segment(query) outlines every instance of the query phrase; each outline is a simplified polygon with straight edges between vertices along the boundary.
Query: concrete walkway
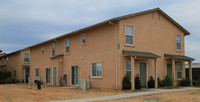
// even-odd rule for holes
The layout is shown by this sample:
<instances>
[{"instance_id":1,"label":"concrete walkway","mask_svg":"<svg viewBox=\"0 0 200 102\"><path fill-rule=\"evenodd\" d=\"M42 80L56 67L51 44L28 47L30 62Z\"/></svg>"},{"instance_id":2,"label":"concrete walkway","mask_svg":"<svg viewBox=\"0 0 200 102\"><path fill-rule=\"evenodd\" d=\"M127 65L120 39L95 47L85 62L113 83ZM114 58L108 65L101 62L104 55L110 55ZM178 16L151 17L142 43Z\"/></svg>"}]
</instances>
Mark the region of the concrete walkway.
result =
<instances>
[{"instance_id":1,"label":"concrete walkway","mask_svg":"<svg viewBox=\"0 0 200 102\"><path fill-rule=\"evenodd\" d=\"M188 87L183 87L185 88L175 89L148 89L149 91L140 92L136 92L132 93L124 94L109 96L99 97L93 98L77 99L66 100L54 101L48 101L51 102L86 102L97 101L101 101L114 99L127 98L140 96L144 96L149 95L161 93L174 92L183 91L195 89L199 89L200 88Z\"/></svg>"}]
</instances>

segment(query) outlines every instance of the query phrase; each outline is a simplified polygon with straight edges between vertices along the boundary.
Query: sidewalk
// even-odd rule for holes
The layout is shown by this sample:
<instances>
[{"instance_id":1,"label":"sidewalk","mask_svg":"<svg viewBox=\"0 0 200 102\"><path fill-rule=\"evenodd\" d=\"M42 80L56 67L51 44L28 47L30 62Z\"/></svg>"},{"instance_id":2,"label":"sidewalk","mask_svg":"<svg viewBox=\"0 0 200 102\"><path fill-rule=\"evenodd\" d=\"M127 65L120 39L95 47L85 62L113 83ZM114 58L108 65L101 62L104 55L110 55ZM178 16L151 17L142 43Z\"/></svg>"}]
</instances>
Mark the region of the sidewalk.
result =
<instances>
[{"instance_id":1,"label":"sidewalk","mask_svg":"<svg viewBox=\"0 0 200 102\"><path fill-rule=\"evenodd\" d=\"M127 98L140 96L144 96L149 95L161 93L174 92L183 91L195 89L199 89L200 88L188 87L183 87L185 88L175 89L147 89L151 91L139 92L132 93L117 95L110 96L100 97L93 98L77 99L66 100L54 101L48 101L51 102L86 102L97 101L101 101L114 99Z\"/></svg>"}]
</instances>

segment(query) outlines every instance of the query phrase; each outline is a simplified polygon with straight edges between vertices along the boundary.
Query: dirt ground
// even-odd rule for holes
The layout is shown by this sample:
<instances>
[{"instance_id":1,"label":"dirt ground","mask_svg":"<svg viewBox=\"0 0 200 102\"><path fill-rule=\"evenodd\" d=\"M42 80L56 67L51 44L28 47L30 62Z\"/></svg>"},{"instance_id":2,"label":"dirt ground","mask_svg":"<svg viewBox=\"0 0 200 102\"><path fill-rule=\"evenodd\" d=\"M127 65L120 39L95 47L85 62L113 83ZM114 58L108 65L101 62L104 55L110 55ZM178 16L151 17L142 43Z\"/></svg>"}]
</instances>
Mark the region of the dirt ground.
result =
<instances>
[{"instance_id":1,"label":"dirt ground","mask_svg":"<svg viewBox=\"0 0 200 102\"><path fill-rule=\"evenodd\" d=\"M28 85L18 84L11 84L9 85L0 85L0 102L41 102L57 100L76 99L84 98L99 97L104 96L108 96L120 94L130 93L132 91L120 91L108 90L90 89L85 93L80 90L81 89L73 88L55 87L42 87L42 90L37 90L36 86L33 86L31 90L30 88L29 90ZM114 100L102 101L105 102L200 102L200 89L196 90L192 90L179 92L167 93L157 94L153 95L143 96L132 98L122 99ZM143 99L148 97L161 97L165 98L157 101L155 100L145 100Z\"/></svg>"},{"instance_id":2,"label":"dirt ground","mask_svg":"<svg viewBox=\"0 0 200 102\"><path fill-rule=\"evenodd\" d=\"M151 95L145 96L136 97L123 99L112 100L104 101L100 101L103 102L200 102L200 89L196 90L191 90L178 92L164 93ZM164 99L154 100L145 100L145 98L149 98L152 97L159 97Z\"/></svg>"},{"instance_id":3,"label":"dirt ground","mask_svg":"<svg viewBox=\"0 0 200 102\"><path fill-rule=\"evenodd\" d=\"M74 88L58 87L42 87L42 89L38 91L36 86L31 87L33 88L31 89L29 89L27 83L26 85L22 84L11 84L9 85L0 85L0 102L41 102L57 100L75 99L82 98L89 98L94 97L109 96L114 95L128 93L126 92L110 90L88 89L87 93L82 92L80 89Z\"/></svg>"}]
</instances>

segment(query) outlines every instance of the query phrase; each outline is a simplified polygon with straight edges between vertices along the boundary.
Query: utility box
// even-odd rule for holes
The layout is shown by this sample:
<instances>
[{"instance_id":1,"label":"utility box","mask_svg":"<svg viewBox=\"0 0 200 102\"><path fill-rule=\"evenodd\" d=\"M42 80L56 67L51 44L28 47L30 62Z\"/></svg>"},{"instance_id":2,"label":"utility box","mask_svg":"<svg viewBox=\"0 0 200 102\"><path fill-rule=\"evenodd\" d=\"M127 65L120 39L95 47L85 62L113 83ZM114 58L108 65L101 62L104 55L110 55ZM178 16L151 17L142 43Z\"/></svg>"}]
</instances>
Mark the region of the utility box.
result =
<instances>
[{"instance_id":1,"label":"utility box","mask_svg":"<svg viewBox=\"0 0 200 102\"><path fill-rule=\"evenodd\" d=\"M82 91L85 92L87 91L87 83L88 83L87 79L80 79L79 82L79 86Z\"/></svg>"}]
</instances>

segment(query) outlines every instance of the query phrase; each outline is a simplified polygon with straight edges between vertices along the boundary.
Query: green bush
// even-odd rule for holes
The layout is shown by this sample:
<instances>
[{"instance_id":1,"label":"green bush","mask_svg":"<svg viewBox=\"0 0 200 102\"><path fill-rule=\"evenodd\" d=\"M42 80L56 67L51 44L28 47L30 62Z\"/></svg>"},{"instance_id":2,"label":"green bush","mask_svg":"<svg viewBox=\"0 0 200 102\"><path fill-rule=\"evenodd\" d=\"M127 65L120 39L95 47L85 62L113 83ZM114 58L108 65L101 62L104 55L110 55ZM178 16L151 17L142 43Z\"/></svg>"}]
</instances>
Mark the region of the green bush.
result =
<instances>
[{"instance_id":1,"label":"green bush","mask_svg":"<svg viewBox=\"0 0 200 102\"><path fill-rule=\"evenodd\" d=\"M171 77L169 76L165 76L164 80L161 81L161 83L162 81L161 86L173 86L173 81Z\"/></svg>"},{"instance_id":2,"label":"green bush","mask_svg":"<svg viewBox=\"0 0 200 102\"><path fill-rule=\"evenodd\" d=\"M138 73L135 78L135 89L141 89L141 84L140 79Z\"/></svg>"},{"instance_id":3,"label":"green bush","mask_svg":"<svg viewBox=\"0 0 200 102\"><path fill-rule=\"evenodd\" d=\"M193 86L199 86L200 84L198 81L194 80L191 82L193 82Z\"/></svg>"},{"instance_id":4,"label":"green bush","mask_svg":"<svg viewBox=\"0 0 200 102\"><path fill-rule=\"evenodd\" d=\"M150 76L150 80L148 82L148 88L155 88L155 81L152 76Z\"/></svg>"},{"instance_id":5,"label":"green bush","mask_svg":"<svg viewBox=\"0 0 200 102\"><path fill-rule=\"evenodd\" d=\"M14 78L13 83L20 83L20 81L15 79Z\"/></svg>"},{"instance_id":6,"label":"green bush","mask_svg":"<svg viewBox=\"0 0 200 102\"><path fill-rule=\"evenodd\" d=\"M7 78L5 81L6 84L11 84L12 83L12 79L11 78Z\"/></svg>"},{"instance_id":7,"label":"green bush","mask_svg":"<svg viewBox=\"0 0 200 102\"><path fill-rule=\"evenodd\" d=\"M190 86L191 81L188 79L182 79L180 82L180 86Z\"/></svg>"},{"instance_id":8,"label":"green bush","mask_svg":"<svg viewBox=\"0 0 200 102\"><path fill-rule=\"evenodd\" d=\"M125 75L122 82L123 90L130 90L131 88L131 84L130 79L127 74L126 77Z\"/></svg>"},{"instance_id":9,"label":"green bush","mask_svg":"<svg viewBox=\"0 0 200 102\"><path fill-rule=\"evenodd\" d=\"M161 87L162 82L161 81L159 77L157 78L158 82L158 87Z\"/></svg>"}]
</instances>

